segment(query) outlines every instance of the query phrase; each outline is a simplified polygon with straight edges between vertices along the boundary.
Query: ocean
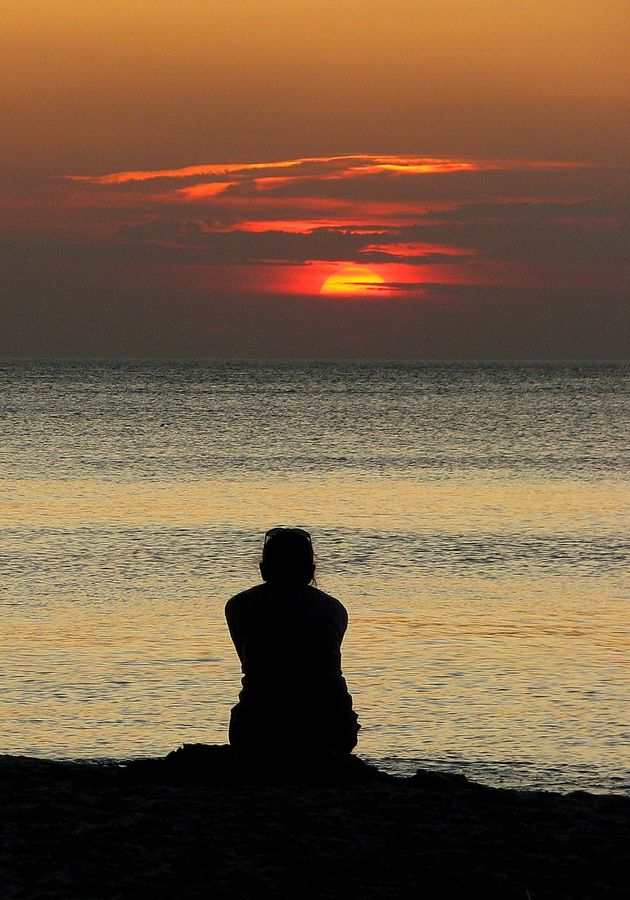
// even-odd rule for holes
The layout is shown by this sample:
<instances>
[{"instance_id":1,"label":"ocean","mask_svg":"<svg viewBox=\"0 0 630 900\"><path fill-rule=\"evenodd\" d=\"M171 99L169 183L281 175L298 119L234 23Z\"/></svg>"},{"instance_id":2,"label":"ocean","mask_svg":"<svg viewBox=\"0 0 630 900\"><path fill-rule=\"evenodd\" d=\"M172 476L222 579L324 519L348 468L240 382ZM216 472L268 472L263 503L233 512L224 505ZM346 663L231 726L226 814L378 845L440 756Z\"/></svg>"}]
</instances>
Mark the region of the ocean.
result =
<instances>
[{"instance_id":1,"label":"ocean","mask_svg":"<svg viewBox=\"0 0 630 900\"><path fill-rule=\"evenodd\" d=\"M357 753L391 771L408 774L419 767L457 771L489 784L567 791L630 792L628 674L630 365L619 363L210 362L212 361L4 361L0 369L0 752L57 758L124 758L163 754L186 742L225 743L230 708L237 700L241 672L222 617L225 601L256 581L263 532L278 524L309 529L318 558L317 585L342 599L351 619L343 650L344 671L362 726Z\"/></svg>"}]
</instances>

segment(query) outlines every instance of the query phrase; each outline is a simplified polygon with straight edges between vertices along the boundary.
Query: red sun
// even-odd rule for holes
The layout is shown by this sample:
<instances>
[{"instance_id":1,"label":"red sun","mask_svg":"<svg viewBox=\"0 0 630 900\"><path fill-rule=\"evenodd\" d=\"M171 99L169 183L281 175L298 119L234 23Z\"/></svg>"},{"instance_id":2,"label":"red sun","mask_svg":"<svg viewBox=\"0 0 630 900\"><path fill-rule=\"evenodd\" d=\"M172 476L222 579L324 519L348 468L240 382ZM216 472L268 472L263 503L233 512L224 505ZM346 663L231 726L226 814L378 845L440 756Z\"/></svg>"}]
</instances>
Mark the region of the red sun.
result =
<instances>
[{"instance_id":1,"label":"red sun","mask_svg":"<svg viewBox=\"0 0 630 900\"><path fill-rule=\"evenodd\" d=\"M366 295L383 290L384 279L373 270L365 266L351 265L345 267L326 278L320 287L320 294L327 295L349 296Z\"/></svg>"}]
</instances>

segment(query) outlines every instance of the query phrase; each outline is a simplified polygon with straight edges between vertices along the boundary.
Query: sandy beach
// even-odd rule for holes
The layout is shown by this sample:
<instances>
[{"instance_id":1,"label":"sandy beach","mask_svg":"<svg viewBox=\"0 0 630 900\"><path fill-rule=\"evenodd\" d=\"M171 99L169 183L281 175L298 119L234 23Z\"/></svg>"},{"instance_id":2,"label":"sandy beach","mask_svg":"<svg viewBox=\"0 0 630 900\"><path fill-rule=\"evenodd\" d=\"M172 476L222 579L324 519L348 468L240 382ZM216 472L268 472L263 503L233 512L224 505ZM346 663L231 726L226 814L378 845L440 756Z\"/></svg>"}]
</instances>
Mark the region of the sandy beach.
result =
<instances>
[{"instance_id":1,"label":"sandy beach","mask_svg":"<svg viewBox=\"0 0 630 900\"><path fill-rule=\"evenodd\" d=\"M221 897L429 898L474 897L537 900L544 898L619 898L626 896L630 837L630 798L576 793L567 795L501 790L477 785L459 776L421 772L408 779L386 775L353 757L350 762L299 760L291 766L272 760L243 764L225 747L191 745L161 759L119 763L59 762L12 756L0 757L1 820L0 895L4 900L44 898Z\"/></svg>"}]
</instances>

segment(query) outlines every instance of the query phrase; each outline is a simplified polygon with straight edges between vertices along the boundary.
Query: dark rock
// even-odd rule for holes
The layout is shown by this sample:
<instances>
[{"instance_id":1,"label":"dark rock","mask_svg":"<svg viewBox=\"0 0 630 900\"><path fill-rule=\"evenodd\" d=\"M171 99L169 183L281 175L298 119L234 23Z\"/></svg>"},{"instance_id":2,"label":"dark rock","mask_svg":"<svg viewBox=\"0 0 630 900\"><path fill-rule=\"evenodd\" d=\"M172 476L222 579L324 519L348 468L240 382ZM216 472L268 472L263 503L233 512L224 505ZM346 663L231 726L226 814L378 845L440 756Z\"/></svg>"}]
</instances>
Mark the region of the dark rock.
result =
<instances>
[{"instance_id":1,"label":"dark rock","mask_svg":"<svg viewBox=\"0 0 630 900\"><path fill-rule=\"evenodd\" d=\"M185 744L162 759L146 759L131 761L125 767L126 776L134 779L175 783L195 782L207 785L259 785L298 784L322 786L335 786L395 781L395 777L384 773L355 756L343 754L293 755L254 753L244 753L226 745Z\"/></svg>"},{"instance_id":2,"label":"dark rock","mask_svg":"<svg viewBox=\"0 0 630 900\"><path fill-rule=\"evenodd\" d=\"M421 770L417 770L414 776L408 779L408 783L413 786L424 790L442 793L449 793L479 789L484 789L482 785L469 781L464 775L452 773ZM492 790L489 788L484 788L487 790Z\"/></svg>"}]
</instances>

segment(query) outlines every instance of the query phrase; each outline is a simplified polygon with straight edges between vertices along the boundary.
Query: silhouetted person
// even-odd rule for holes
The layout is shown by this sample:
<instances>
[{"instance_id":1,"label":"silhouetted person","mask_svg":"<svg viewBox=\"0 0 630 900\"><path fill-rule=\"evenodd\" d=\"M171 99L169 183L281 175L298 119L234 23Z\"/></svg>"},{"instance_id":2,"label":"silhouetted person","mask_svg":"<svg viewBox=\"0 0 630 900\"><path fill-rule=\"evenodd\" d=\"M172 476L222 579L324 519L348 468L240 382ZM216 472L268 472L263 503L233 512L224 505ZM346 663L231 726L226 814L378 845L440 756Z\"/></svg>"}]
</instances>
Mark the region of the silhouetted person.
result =
<instances>
[{"instance_id":1,"label":"silhouetted person","mask_svg":"<svg viewBox=\"0 0 630 900\"><path fill-rule=\"evenodd\" d=\"M274 528L266 533L260 566L263 583L231 598L226 605L226 617L230 633L242 665L243 679L238 703L231 711L229 737L231 746L244 751L315 753L330 751L350 753L356 745L359 727L341 668L341 645L348 623L347 611L338 600L313 586L315 565L311 536L301 529Z\"/></svg>"}]
</instances>

